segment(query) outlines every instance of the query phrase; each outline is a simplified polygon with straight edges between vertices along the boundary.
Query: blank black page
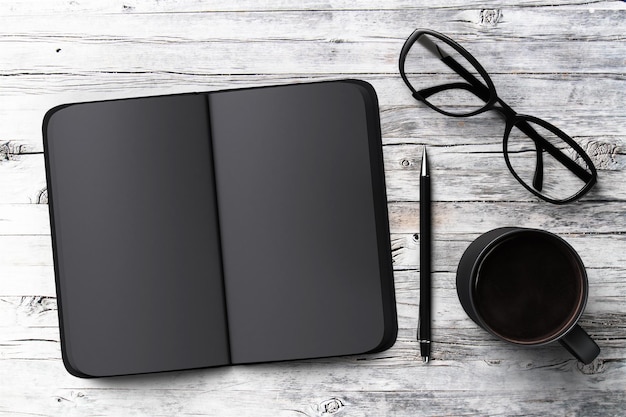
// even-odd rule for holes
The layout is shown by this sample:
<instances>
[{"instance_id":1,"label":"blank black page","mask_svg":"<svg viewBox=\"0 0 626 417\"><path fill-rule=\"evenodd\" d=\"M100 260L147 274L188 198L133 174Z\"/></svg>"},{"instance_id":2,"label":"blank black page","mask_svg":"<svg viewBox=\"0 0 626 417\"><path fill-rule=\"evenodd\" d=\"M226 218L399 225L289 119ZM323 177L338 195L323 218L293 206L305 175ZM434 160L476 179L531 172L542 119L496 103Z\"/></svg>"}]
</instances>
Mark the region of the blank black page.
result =
<instances>
[{"instance_id":1,"label":"blank black page","mask_svg":"<svg viewBox=\"0 0 626 417\"><path fill-rule=\"evenodd\" d=\"M241 363L318 357L366 352L377 347L383 339L385 331L372 179L364 93L361 86L347 82L331 82L210 93L209 100L214 151L232 362Z\"/></svg>"},{"instance_id":2,"label":"blank black page","mask_svg":"<svg viewBox=\"0 0 626 417\"><path fill-rule=\"evenodd\" d=\"M228 363L228 341L226 328L206 101L205 95L178 95L72 105L49 112L44 128L50 198L53 209L54 240L64 361L69 371L82 376L103 376L201 367Z\"/></svg>"}]
</instances>

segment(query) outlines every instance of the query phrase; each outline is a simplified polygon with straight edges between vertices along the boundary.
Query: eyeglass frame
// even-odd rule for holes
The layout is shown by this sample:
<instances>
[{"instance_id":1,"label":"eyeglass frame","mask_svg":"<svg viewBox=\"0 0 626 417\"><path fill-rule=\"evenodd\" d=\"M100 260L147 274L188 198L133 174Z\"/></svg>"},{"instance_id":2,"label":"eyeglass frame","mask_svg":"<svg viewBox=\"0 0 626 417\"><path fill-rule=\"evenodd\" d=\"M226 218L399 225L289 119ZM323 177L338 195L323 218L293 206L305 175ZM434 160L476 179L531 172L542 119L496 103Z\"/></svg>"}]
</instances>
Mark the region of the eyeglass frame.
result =
<instances>
[{"instance_id":1,"label":"eyeglass frame","mask_svg":"<svg viewBox=\"0 0 626 417\"><path fill-rule=\"evenodd\" d=\"M591 159L578 143L560 129L545 120L532 116L517 113L498 96L493 82L488 74L476 58L458 43L445 35L429 29L416 29L406 40L400 53L399 64L400 75L415 99L424 103L432 109L442 114L453 117L470 117L491 110L496 110L505 120L506 125L503 140L503 153L507 167L516 180L534 195L545 201L555 204L564 204L577 200L588 192L597 183L597 171ZM453 58L448 55L442 57L443 52L437 47L442 62L445 57L451 58L446 64L469 84L461 83L444 84L420 90L416 90L408 79L404 70L405 63L408 53L422 35L430 35L442 41L464 57L478 72L487 84L486 86ZM555 199L541 193L543 178L543 149L560 162L586 184L576 194L564 199ZM510 132L515 125L534 142L537 149L537 159L533 184L539 191L531 187L522 180L513 168L509 159L507 148ZM441 91L455 88L466 89L485 102L484 106L474 111L462 114L451 113L439 108L428 101L428 97ZM531 122L540 126L554 134L564 141L580 155L588 166L590 173L537 133L527 122ZM420 45L428 50L428 46ZM437 53L431 50L433 54Z\"/></svg>"}]
</instances>

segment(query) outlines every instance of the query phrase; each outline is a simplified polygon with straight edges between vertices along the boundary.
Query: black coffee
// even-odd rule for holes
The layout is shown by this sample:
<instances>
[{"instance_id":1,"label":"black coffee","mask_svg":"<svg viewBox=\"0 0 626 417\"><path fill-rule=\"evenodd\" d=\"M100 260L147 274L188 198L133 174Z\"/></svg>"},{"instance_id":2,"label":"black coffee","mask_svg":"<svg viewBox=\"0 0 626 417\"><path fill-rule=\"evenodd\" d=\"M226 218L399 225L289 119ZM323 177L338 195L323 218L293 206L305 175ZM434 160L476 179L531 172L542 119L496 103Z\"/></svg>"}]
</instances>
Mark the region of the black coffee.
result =
<instances>
[{"instance_id":1,"label":"black coffee","mask_svg":"<svg viewBox=\"0 0 626 417\"><path fill-rule=\"evenodd\" d=\"M479 268L474 294L474 298L478 312L487 326L494 332L504 338L517 343L538 343L549 340L571 325L582 307L584 271L566 244L555 237L549 235L521 232L501 242L487 254Z\"/></svg>"}]
</instances>

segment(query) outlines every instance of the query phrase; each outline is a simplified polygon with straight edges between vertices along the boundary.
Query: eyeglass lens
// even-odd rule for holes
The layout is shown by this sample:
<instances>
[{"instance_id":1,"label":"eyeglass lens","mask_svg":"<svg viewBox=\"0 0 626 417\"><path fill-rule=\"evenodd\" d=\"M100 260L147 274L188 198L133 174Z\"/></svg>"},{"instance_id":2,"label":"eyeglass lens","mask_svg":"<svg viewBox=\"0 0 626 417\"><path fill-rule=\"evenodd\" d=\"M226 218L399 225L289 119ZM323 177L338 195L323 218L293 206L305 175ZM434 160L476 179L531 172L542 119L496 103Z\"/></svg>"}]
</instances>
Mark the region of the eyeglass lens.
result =
<instances>
[{"instance_id":1,"label":"eyeglass lens","mask_svg":"<svg viewBox=\"0 0 626 417\"><path fill-rule=\"evenodd\" d=\"M508 136L505 151L512 169L522 183L544 196L553 200L566 200L574 196L592 180L592 171L581 154L556 132L530 121L525 120L513 126ZM532 131L534 138L536 134L548 143L538 146L537 142L529 137L529 127ZM544 149L551 145L550 153Z\"/></svg>"}]
</instances>

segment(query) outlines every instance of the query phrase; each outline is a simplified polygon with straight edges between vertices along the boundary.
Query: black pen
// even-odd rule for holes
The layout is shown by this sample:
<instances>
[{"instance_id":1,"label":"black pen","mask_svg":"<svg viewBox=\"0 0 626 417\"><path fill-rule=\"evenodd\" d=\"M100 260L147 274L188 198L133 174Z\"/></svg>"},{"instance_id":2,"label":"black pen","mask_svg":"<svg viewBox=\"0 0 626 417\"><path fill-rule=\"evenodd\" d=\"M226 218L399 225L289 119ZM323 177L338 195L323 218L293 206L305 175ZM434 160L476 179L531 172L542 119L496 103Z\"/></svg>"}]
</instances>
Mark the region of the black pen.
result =
<instances>
[{"instance_id":1,"label":"black pen","mask_svg":"<svg viewBox=\"0 0 626 417\"><path fill-rule=\"evenodd\" d=\"M427 156L426 148L424 145L421 165L420 186L420 298L419 313L418 340L420 344L420 353L425 363L429 362L431 347L431 195L429 166Z\"/></svg>"}]
</instances>

